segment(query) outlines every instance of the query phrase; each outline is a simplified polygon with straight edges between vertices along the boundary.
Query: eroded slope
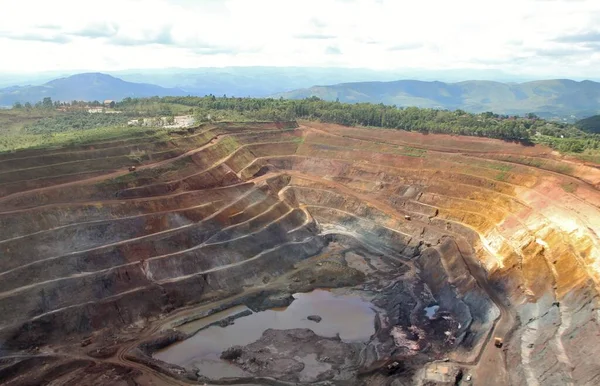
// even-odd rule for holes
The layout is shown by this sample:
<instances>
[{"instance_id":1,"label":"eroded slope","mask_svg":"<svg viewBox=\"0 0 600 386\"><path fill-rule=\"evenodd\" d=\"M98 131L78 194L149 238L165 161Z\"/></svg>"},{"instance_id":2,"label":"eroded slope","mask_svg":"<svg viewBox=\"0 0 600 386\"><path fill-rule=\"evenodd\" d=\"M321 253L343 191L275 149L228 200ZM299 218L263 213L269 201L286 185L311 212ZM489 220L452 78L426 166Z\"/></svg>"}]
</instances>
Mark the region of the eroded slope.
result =
<instances>
[{"instance_id":1,"label":"eroded slope","mask_svg":"<svg viewBox=\"0 0 600 386\"><path fill-rule=\"evenodd\" d=\"M597 232L600 228L599 170L562 159L547 149L489 140L303 123L258 123L250 124L216 124L171 134L169 138L124 138L74 149L34 150L0 156L0 315L1 380L18 385L44 375L64 384L84 373L90 383L103 381L85 368L100 368L115 381L193 382L199 374L151 359L153 349L135 349L141 340L154 339L165 324L156 318L180 319L182 313L210 313L238 303L264 309L274 295L320 288L350 286L374 294L373 302L381 311L374 338L355 357L345 377L331 375L329 380L339 384L446 381L432 360L450 357L449 367L471 373L476 384L569 384L595 384L600 376L595 339L598 333L598 283L600 276ZM422 309L435 303L446 317L433 322L422 315ZM407 364L403 372L388 374L380 370L391 358ZM506 340L503 351L492 346L495 335ZM286 381L300 381L293 372L280 377ZM135 173L126 170L133 162L138 164ZM40 370L39 359L51 364Z\"/></svg>"}]
</instances>

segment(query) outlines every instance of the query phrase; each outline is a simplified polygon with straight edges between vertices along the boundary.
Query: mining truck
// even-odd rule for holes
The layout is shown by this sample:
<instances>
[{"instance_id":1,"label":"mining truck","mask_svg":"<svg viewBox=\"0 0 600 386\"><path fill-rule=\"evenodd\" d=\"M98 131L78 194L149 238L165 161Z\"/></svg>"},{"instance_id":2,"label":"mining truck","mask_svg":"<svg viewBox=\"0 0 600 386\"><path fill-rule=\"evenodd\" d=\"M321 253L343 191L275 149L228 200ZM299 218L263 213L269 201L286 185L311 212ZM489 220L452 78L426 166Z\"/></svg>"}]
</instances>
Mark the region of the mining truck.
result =
<instances>
[{"instance_id":1,"label":"mining truck","mask_svg":"<svg viewBox=\"0 0 600 386\"><path fill-rule=\"evenodd\" d=\"M494 345L498 348L502 348L503 344L503 339L499 337L495 337L494 340Z\"/></svg>"},{"instance_id":2,"label":"mining truck","mask_svg":"<svg viewBox=\"0 0 600 386\"><path fill-rule=\"evenodd\" d=\"M385 368L388 374L393 374L398 371L402 369L402 367L401 363L397 361L395 361L388 363L385 367Z\"/></svg>"}]
</instances>

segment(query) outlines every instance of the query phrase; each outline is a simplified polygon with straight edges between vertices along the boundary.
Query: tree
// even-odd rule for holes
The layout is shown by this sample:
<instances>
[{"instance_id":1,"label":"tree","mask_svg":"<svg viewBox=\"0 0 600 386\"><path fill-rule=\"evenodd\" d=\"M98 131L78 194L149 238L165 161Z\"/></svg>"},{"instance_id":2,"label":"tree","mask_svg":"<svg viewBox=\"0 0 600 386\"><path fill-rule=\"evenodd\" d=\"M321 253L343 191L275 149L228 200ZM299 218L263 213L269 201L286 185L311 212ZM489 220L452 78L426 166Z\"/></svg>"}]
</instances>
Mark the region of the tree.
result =
<instances>
[{"instance_id":1,"label":"tree","mask_svg":"<svg viewBox=\"0 0 600 386\"><path fill-rule=\"evenodd\" d=\"M23 106L20 102L16 102L13 104L13 108L16 109L22 109L23 107Z\"/></svg>"},{"instance_id":2,"label":"tree","mask_svg":"<svg viewBox=\"0 0 600 386\"><path fill-rule=\"evenodd\" d=\"M26 102L24 106L27 110L31 110L32 106L30 102Z\"/></svg>"},{"instance_id":3,"label":"tree","mask_svg":"<svg viewBox=\"0 0 600 386\"><path fill-rule=\"evenodd\" d=\"M53 109L53 103L51 97L44 97L42 103L42 107L51 109L52 107Z\"/></svg>"}]
</instances>

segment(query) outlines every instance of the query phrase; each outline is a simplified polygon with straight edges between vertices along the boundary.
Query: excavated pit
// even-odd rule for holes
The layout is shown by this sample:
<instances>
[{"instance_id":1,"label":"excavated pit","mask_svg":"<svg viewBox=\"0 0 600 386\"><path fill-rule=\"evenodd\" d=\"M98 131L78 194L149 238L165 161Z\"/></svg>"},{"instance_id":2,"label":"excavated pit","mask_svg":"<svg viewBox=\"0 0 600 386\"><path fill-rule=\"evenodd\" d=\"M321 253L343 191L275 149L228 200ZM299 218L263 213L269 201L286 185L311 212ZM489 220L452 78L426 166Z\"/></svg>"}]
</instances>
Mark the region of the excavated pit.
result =
<instances>
[{"instance_id":1,"label":"excavated pit","mask_svg":"<svg viewBox=\"0 0 600 386\"><path fill-rule=\"evenodd\" d=\"M249 372L239 369L235 366L228 366L228 361L220 358L223 352L236 346L245 346L259 340L267 330L282 330L305 329L311 330L320 337L334 338L339 337L344 342L367 342L375 332L375 312L372 305L356 296L342 295L335 295L327 291L317 290L309 293L294 294L294 300L290 306L245 315L248 309L238 309L224 311L213 323L217 323L200 330L188 339L180 343L169 346L155 354L154 358L184 367L197 368L199 373L208 377L231 376L237 373L237 376L249 375ZM280 355L284 345L273 339L277 342L271 356ZM331 366L321 365L323 371L319 372L318 367L313 370L314 378L329 370ZM228 320L235 317L235 321L230 326ZM219 372L224 368L228 368L227 373ZM321 354L321 359L327 355ZM302 378L309 378L306 374Z\"/></svg>"},{"instance_id":2,"label":"excavated pit","mask_svg":"<svg viewBox=\"0 0 600 386\"><path fill-rule=\"evenodd\" d=\"M37 384L42 380L56 384L314 384L365 385L454 384L502 385L597 384L600 380L600 365L597 361L598 308L600 204L600 170L559 156L542 146L527 147L495 140L346 127L305 122L279 123L218 123L172 133L168 139L127 137L68 149L28 150L0 156L0 384ZM501 350L493 345L495 336L504 340Z\"/></svg>"}]
</instances>

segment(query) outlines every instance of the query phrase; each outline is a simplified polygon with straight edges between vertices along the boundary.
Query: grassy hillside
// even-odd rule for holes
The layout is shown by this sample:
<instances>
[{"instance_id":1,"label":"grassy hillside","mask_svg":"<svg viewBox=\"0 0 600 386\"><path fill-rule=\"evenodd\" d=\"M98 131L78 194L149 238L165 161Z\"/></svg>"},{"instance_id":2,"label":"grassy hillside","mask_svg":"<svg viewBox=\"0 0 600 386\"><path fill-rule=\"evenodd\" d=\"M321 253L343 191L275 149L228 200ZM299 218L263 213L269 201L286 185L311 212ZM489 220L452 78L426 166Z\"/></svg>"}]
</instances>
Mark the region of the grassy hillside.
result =
<instances>
[{"instance_id":1,"label":"grassy hillside","mask_svg":"<svg viewBox=\"0 0 600 386\"><path fill-rule=\"evenodd\" d=\"M567 80L551 80L522 83L503 83L488 81L468 81L456 83L428 82L409 80L390 82L371 82L347 83L329 86L317 86L274 95L289 99L302 99L315 96L325 100L353 103L361 102L382 103L391 105L449 109L461 109L476 113L490 111L503 114L523 114L531 112L545 116L558 115L565 116L574 115L582 117L600 113L600 83L588 81L578 82Z\"/></svg>"},{"instance_id":2,"label":"grassy hillside","mask_svg":"<svg viewBox=\"0 0 600 386\"><path fill-rule=\"evenodd\" d=\"M581 120L576 123L576 126L581 130L588 133L593 133L597 134L600 133L600 115L594 115L596 116L589 117Z\"/></svg>"}]
</instances>

